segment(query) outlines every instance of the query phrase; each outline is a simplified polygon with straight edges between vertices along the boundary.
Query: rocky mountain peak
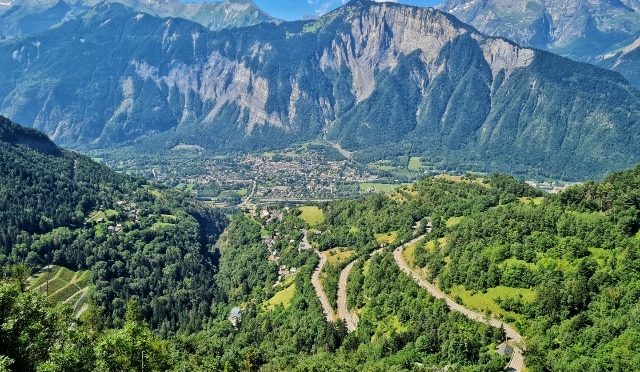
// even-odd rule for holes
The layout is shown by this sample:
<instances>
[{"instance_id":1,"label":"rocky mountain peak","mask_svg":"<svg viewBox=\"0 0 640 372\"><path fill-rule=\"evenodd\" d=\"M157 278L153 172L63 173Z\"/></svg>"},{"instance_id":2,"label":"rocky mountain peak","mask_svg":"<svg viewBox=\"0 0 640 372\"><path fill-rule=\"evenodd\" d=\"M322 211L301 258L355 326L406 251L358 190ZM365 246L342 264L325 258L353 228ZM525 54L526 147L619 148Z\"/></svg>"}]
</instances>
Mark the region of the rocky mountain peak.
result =
<instances>
[{"instance_id":1,"label":"rocky mountain peak","mask_svg":"<svg viewBox=\"0 0 640 372\"><path fill-rule=\"evenodd\" d=\"M442 66L438 60L444 47L453 43L463 35L469 36L480 44L484 55L494 74L504 69L507 73L516 68L526 66L532 61L534 54L532 50L521 48L514 44L502 39L488 38L449 14L433 8L416 7L387 2L376 2L369 0L353 0L337 10L325 16L320 22L328 22L339 19L347 26L346 31L339 33L330 48L324 50L321 60L323 68L340 68L347 65L354 74L353 88L359 102L369 97L375 88L375 75L382 70L392 70L404 56L417 52L422 60L435 74Z\"/></svg>"},{"instance_id":2,"label":"rocky mountain peak","mask_svg":"<svg viewBox=\"0 0 640 372\"><path fill-rule=\"evenodd\" d=\"M624 5L632 9L637 12L640 11L640 0L620 0Z\"/></svg>"},{"instance_id":3,"label":"rocky mountain peak","mask_svg":"<svg viewBox=\"0 0 640 372\"><path fill-rule=\"evenodd\" d=\"M637 74L638 54L629 53L635 44L640 34L640 0L457 0L447 0L441 8L488 35L505 37L522 45L544 49L569 58L602 66L620 73L635 85L640 87L640 80ZM624 59L616 59L621 55Z\"/></svg>"},{"instance_id":4,"label":"rocky mountain peak","mask_svg":"<svg viewBox=\"0 0 640 372\"><path fill-rule=\"evenodd\" d=\"M453 0L447 0L440 8L452 14L464 22L472 25L485 34L505 37L524 45L549 50L572 58L591 62L599 55L628 43L640 30L640 1L635 0Z\"/></svg>"},{"instance_id":5,"label":"rocky mountain peak","mask_svg":"<svg viewBox=\"0 0 640 372\"><path fill-rule=\"evenodd\" d=\"M184 18L200 24L212 30L228 28L249 26L264 22L274 22L278 21L261 10L252 0L227 0L215 2L189 2L181 0L38 0L0 0L0 37L8 38L39 33L69 20L76 19L102 3L118 3L137 11L160 17L167 17Z\"/></svg>"},{"instance_id":6,"label":"rocky mountain peak","mask_svg":"<svg viewBox=\"0 0 640 372\"><path fill-rule=\"evenodd\" d=\"M134 140L157 144L188 143L221 151L279 147L323 137L361 153L412 151L451 154L461 151L481 159L505 159L522 164L574 164L553 160L566 154L585 154L585 148L616 148L604 162L600 150L588 152L597 156L583 159L585 172L612 162L620 165L637 157L637 144L619 138L637 138L634 124L640 116L636 91L616 74L515 44L505 39L487 36L440 10L361 0L354 1L316 20L275 23L213 32L192 22L161 18L112 3L95 9L96 16L83 22L71 22L34 37L0 43L0 113L44 131L61 143L105 146Z\"/></svg>"},{"instance_id":7,"label":"rocky mountain peak","mask_svg":"<svg viewBox=\"0 0 640 372\"><path fill-rule=\"evenodd\" d=\"M192 3L185 6L184 14L193 14L186 18L195 20L213 30L231 27L239 27L252 25L265 22L275 22L276 20L261 9L251 0L225 0L217 3L210 3L206 2L200 3Z\"/></svg>"}]
</instances>

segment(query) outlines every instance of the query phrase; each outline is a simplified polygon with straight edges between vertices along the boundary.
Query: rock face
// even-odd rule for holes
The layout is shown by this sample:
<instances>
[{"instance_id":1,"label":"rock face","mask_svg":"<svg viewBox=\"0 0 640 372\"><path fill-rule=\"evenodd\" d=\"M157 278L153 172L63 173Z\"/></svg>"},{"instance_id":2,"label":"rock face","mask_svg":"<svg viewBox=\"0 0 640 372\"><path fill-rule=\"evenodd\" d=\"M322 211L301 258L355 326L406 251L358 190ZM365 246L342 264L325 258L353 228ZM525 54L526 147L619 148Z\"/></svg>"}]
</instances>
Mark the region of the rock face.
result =
<instances>
[{"instance_id":1,"label":"rock face","mask_svg":"<svg viewBox=\"0 0 640 372\"><path fill-rule=\"evenodd\" d=\"M251 27L212 32L197 24L181 19L161 19L113 4L101 4L88 15L36 36L0 44L0 112L19 122L32 125L64 144L106 146L133 140L152 149L184 142L223 151L273 148L325 137L367 159L406 154L423 154L448 164L463 161L485 170L530 170L565 178L597 176L611 170L629 166L640 161L640 94L616 74L540 51L524 48L505 40L485 36L451 16L438 10L356 0L317 20L276 24L265 23Z\"/></svg>"},{"instance_id":2,"label":"rock face","mask_svg":"<svg viewBox=\"0 0 640 372\"><path fill-rule=\"evenodd\" d=\"M574 59L609 67L614 64L603 60L631 44L640 36L640 0L454 0L447 0L441 8L488 35L501 36L515 41L521 45L544 49ZM625 69L616 69L639 86L640 80L632 79Z\"/></svg>"},{"instance_id":3,"label":"rock face","mask_svg":"<svg viewBox=\"0 0 640 372\"><path fill-rule=\"evenodd\" d=\"M147 13L160 17L175 17L188 19L198 23L212 30L218 30L223 28L248 26L263 22L275 22L275 20L255 5L252 0L222 0L218 2L184 2L180 0L163 0L159 1L139 0L105 0L106 2L119 3L138 11ZM39 33L69 20L81 17L103 0L2 0L0 4L0 37L8 38Z\"/></svg>"},{"instance_id":4,"label":"rock face","mask_svg":"<svg viewBox=\"0 0 640 372\"><path fill-rule=\"evenodd\" d=\"M599 64L603 66L618 72L625 77L637 87L640 88L640 33L637 38L623 47L604 55Z\"/></svg>"},{"instance_id":5,"label":"rock face","mask_svg":"<svg viewBox=\"0 0 640 372\"><path fill-rule=\"evenodd\" d=\"M218 3L185 3L179 13L181 17L192 20L201 24L212 30L219 30L225 28L249 26L265 22L278 22L275 19L263 11L251 0L229 0Z\"/></svg>"},{"instance_id":6,"label":"rock face","mask_svg":"<svg viewBox=\"0 0 640 372\"><path fill-rule=\"evenodd\" d=\"M25 0L23 1L11 0L0 1L0 38L8 38L41 32L46 30L57 24L61 23L69 17L75 17L86 10L82 7L77 7L60 0Z\"/></svg>"},{"instance_id":7,"label":"rock face","mask_svg":"<svg viewBox=\"0 0 640 372\"><path fill-rule=\"evenodd\" d=\"M264 22L272 22L277 21L263 11L251 0L222 0L215 2L186 2L182 0L165 0L153 2L146 0L109 0L107 1L123 4L134 9L152 14L161 17L175 17L184 18L198 23L212 30L219 30L224 28L243 27L253 25ZM96 1L94 0L84 0L87 1Z\"/></svg>"}]
</instances>

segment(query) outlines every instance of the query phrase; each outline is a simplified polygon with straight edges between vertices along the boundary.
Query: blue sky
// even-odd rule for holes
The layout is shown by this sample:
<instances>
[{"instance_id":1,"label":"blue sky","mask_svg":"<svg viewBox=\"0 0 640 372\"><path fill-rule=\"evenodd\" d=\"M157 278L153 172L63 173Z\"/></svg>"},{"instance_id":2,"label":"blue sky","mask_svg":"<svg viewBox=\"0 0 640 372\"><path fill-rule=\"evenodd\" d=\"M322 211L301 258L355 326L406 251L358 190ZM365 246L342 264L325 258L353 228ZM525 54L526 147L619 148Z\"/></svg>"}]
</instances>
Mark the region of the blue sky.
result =
<instances>
[{"instance_id":1,"label":"blue sky","mask_svg":"<svg viewBox=\"0 0 640 372\"><path fill-rule=\"evenodd\" d=\"M254 0L255 3L272 16L282 19L289 20L301 19L305 15L321 15L341 5L347 0ZM401 3L422 6L433 6L443 2L440 0L395 0Z\"/></svg>"}]
</instances>

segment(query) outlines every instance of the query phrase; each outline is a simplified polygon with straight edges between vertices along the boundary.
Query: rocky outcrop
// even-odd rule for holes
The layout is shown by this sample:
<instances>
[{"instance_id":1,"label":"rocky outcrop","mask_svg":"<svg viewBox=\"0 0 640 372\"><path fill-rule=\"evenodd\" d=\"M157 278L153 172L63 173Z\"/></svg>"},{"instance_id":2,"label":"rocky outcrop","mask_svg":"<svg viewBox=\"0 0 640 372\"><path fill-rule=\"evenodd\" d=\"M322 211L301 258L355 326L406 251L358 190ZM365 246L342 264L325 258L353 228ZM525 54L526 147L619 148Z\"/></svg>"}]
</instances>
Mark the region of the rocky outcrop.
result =
<instances>
[{"instance_id":1,"label":"rocky outcrop","mask_svg":"<svg viewBox=\"0 0 640 372\"><path fill-rule=\"evenodd\" d=\"M548 50L570 58L595 64L618 71L630 80L640 86L631 69L615 67L616 61L611 62L611 58L634 43L640 31L640 0L622 0L618 1L598 0L593 1L569 0L447 0L441 8L488 35L499 36L513 40L521 45Z\"/></svg>"},{"instance_id":2,"label":"rocky outcrop","mask_svg":"<svg viewBox=\"0 0 640 372\"><path fill-rule=\"evenodd\" d=\"M640 62L640 36L628 44L619 49L606 54L602 58L598 63L603 66L618 72L626 78L633 84L640 89Z\"/></svg>"},{"instance_id":3,"label":"rocky outcrop","mask_svg":"<svg viewBox=\"0 0 640 372\"><path fill-rule=\"evenodd\" d=\"M598 55L628 42L640 29L640 1L636 0L613 1L603 0L590 1L574 0L509 0L505 1L487 0L448 0L442 5L441 9L454 15L464 22L471 24L485 34L505 37L524 45L554 51L576 59L594 61Z\"/></svg>"}]
</instances>

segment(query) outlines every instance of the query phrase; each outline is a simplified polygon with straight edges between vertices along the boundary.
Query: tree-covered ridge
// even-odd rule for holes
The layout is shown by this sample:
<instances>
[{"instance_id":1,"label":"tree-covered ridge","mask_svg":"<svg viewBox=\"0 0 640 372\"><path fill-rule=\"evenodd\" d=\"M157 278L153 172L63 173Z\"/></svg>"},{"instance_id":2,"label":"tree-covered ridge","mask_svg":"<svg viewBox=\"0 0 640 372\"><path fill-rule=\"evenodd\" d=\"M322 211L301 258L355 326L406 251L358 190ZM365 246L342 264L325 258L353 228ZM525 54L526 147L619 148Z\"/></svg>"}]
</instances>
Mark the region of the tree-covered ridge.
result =
<instances>
[{"instance_id":1,"label":"tree-covered ridge","mask_svg":"<svg viewBox=\"0 0 640 372\"><path fill-rule=\"evenodd\" d=\"M381 243L376 235L394 232L396 244L406 241L414 234L423 231L430 222L437 228L451 217L463 216L474 212L483 211L501 204L505 204L522 197L540 197L542 193L510 176L494 175L484 178L479 178L471 175L466 177L440 178L427 178L388 194L376 194L363 199L335 201L322 206L325 221L317 227L324 232L311 238L323 250L335 247L349 247L364 253L372 252Z\"/></svg>"},{"instance_id":2,"label":"tree-covered ridge","mask_svg":"<svg viewBox=\"0 0 640 372\"><path fill-rule=\"evenodd\" d=\"M637 190L640 179L640 167L632 170L611 175L599 183L592 182L571 188L557 196L548 197L543 200L521 199L483 211L478 211L460 220L458 224L436 228L426 243L416 246L414 257L417 267L423 267L426 276L467 305L490 313L516 325L523 331L527 345L525 357L530 370L635 370L640 367L637 350L639 330L637 321L639 293L640 241L638 236L640 199Z\"/></svg>"},{"instance_id":3,"label":"tree-covered ridge","mask_svg":"<svg viewBox=\"0 0 640 372\"><path fill-rule=\"evenodd\" d=\"M38 233L46 232L60 226L82 226L88 213L107 201L136 187L138 183L131 179L116 174L85 157L58 148L44 135L32 129L26 129L12 123L4 117L0 117L0 154L3 161L0 164L0 218L3 222L0 228L0 240L6 256L14 244L19 232Z\"/></svg>"},{"instance_id":4,"label":"tree-covered ridge","mask_svg":"<svg viewBox=\"0 0 640 372\"><path fill-rule=\"evenodd\" d=\"M30 129L24 129L2 118L0 122L0 227L0 266L23 263L32 271L53 263L74 270L91 270L95 289L92 300L108 324L121 324L127 300L133 298L142 303L141 312L152 327L166 334L179 330L190 331L200 330L215 308L215 293L214 276L217 269L217 259L213 245L226 226L226 217L219 212L204 208L182 193L152 187L139 180L117 174L83 156L57 148L45 136Z\"/></svg>"}]
</instances>

